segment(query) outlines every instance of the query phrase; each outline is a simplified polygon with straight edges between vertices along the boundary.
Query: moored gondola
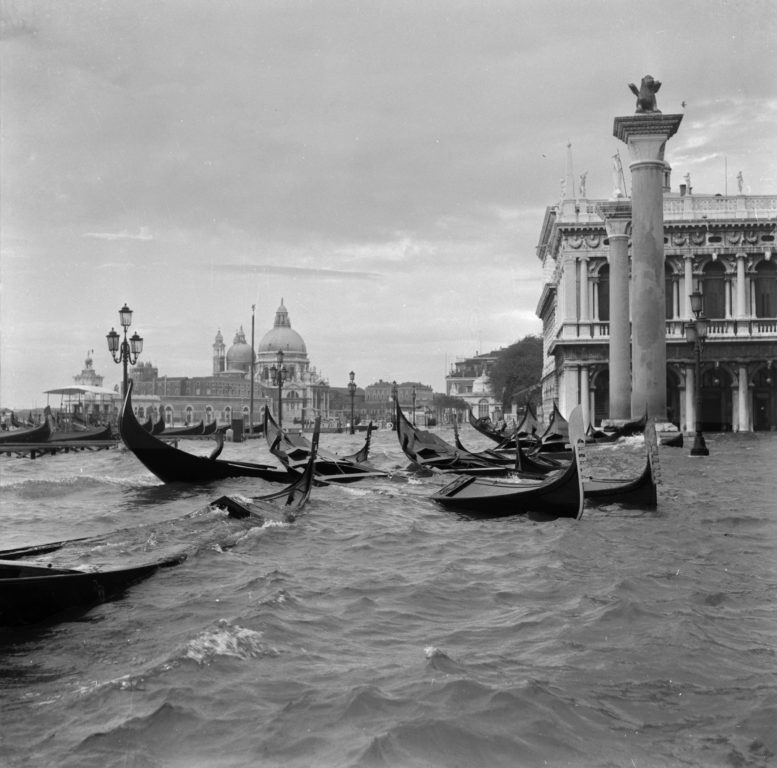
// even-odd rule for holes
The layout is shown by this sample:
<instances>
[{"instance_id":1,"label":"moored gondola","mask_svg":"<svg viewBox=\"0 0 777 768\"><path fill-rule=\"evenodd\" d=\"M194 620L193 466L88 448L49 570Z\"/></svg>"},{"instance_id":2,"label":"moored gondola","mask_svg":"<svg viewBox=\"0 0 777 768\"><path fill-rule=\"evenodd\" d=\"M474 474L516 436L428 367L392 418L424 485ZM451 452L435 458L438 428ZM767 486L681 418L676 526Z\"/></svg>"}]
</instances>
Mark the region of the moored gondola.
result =
<instances>
[{"instance_id":1,"label":"moored gondola","mask_svg":"<svg viewBox=\"0 0 777 768\"><path fill-rule=\"evenodd\" d=\"M132 381L129 380L127 394L120 414L119 425L120 435L126 446L147 468L164 482L205 483L232 477L253 477L275 482L286 482L290 479L289 470L268 465L226 460L190 454L171 445L146 431L136 418L132 410Z\"/></svg>"},{"instance_id":2,"label":"moored gondola","mask_svg":"<svg viewBox=\"0 0 777 768\"><path fill-rule=\"evenodd\" d=\"M582 482L578 469L577 457L575 452L572 459L567 466L539 480L520 478L506 479L464 475L431 496L432 500L444 507L455 511L467 517L489 518L520 514L530 514L543 517L569 517L578 518L582 515L584 502ZM582 415L578 406L573 413L575 428L573 436L573 446L583 439Z\"/></svg>"},{"instance_id":3,"label":"moored gondola","mask_svg":"<svg viewBox=\"0 0 777 768\"><path fill-rule=\"evenodd\" d=\"M158 570L181 563L187 557L182 554L139 565L83 570L75 568L59 568L49 565L16 560L0 560L0 626L36 623L50 618L66 610L91 606L116 596L132 585L150 576Z\"/></svg>"},{"instance_id":4,"label":"moored gondola","mask_svg":"<svg viewBox=\"0 0 777 768\"><path fill-rule=\"evenodd\" d=\"M505 474L509 469L509 463L493 460L489 460L452 445L448 443L435 433L415 427L404 414L398 402L395 400L397 435L401 448L410 461L412 468L417 469L454 473Z\"/></svg>"},{"instance_id":5,"label":"moored gondola","mask_svg":"<svg viewBox=\"0 0 777 768\"><path fill-rule=\"evenodd\" d=\"M43 421L40 425L31 428L23 429L16 429L5 432L0 435L0 443L4 443L15 444L43 442L48 440L52 430L51 427L50 411L46 405L47 412Z\"/></svg>"},{"instance_id":6,"label":"moored gondola","mask_svg":"<svg viewBox=\"0 0 777 768\"><path fill-rule=\"evenodd\" d=\"M351 455L342 456L318 449L315 464L316 482L348 483L376 477L387 477L388 473L366 463L370 441L369 430L364 444L360 450ZM280 427L271 415L269 408L265 405L264 416L264 434L271 452L289 470L299 471L307 463L312 447L311 442L301 434L289 434Z\"/></svg>"}]
</instances>

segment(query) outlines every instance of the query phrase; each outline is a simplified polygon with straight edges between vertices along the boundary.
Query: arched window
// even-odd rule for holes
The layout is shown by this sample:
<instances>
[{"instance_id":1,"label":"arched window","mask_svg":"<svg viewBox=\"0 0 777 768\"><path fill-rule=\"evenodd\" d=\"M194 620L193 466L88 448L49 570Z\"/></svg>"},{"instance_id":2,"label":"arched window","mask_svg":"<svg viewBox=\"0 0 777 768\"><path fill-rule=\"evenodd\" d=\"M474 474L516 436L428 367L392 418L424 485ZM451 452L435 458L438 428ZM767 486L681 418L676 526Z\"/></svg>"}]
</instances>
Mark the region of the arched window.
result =
<instances>
[{"instance_id":1,"label":"arched window","mask_svg":"<svg viewBox=\"0 0 777 768\"><path fill-rule=\"evenodd\" d=\"M606 265L601 267L598 273L598 317L600 321L610 321L610 287L609 266Z\"/></svg>"},{"instance_id":2,"label":"arched window","mask_svg":"<svg viewBox=\"0 0 777 768\"><path fill-rule=\"evenodd\" d=\"M762 261L756 269L755 289L756 307L756 317L763 318L768 318L777 317L777 265L772 261Z\"/></svg>"},{"instance_id":3,"label":"arched window","mask_svg":"<svg viewBox=\"0 0 777 768\"><path fill-rule=\"evenodd\" d=\"M703 285L703 307L705 315L709 318L716 319L721 319L725 317L725 284L724 275L725 271L723 265L718 262L710 262L705 268L702 281Z\"/></svg>"},{"instance_id":4,"label":"arched window","mask_svg":"<svg viewBox=\"0 0 777 768\"><path fill-rule=\"evenodd\" d=\"M478 403L478 418L489 418L489 407L487 399L481 399Z\"/></svg>"}]
</instances>

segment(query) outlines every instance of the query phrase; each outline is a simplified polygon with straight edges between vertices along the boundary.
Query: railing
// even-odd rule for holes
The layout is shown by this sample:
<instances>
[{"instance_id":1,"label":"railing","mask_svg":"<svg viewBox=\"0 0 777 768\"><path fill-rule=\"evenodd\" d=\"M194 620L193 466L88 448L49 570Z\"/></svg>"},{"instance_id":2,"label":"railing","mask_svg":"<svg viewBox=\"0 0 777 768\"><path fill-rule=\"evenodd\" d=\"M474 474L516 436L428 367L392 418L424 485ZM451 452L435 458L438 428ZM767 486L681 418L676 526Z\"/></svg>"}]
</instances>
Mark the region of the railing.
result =
<instances>
[{"instance_id":1,"label":"railing","mask_svg":"<svg viewBox=\"0 0 777 768\"><path fill-rule=\"evenodd\" d=\"M737 339L777 339L777 318L728 318L724 319L709 319L708 324L708 338L714 340ZM580 322L580 321L559 324L553 342L576 341L609 341L609 322L601 321ZM688 320L675 319L666 321L666 341L685 340L685 326Z\"/></svg>"},{"instance_id":2,"label":"railing","mask_svg":"<svg viewBox=\"0 0 777 768\"><path fill-rule=\"evenodd\" d=\"M663 203L664 221L709 219L767 219L777 216L777 196L757 196L737 195L725 196L697 195L665 197ZM557 221L561 223L604 224L597 210L597 203L602 201L591 199L565 199L556 206Z\"/></svg>"}]
</instances>

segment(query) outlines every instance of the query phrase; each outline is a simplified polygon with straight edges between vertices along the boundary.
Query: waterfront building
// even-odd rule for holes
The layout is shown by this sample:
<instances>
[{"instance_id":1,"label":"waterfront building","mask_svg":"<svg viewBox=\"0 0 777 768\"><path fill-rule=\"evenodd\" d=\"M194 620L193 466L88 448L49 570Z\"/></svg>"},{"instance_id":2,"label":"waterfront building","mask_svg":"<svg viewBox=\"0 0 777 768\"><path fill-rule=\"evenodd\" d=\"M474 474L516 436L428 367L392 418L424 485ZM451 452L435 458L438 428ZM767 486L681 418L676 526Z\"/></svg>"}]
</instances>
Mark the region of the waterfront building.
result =
<instances>
[{"instance_id":1,"label":"waterfront building","mask_svg":"<svg viewBox=\"0 0 777 768\"><path fill-rule=\"evenodd\" d=\"M481 354L477 353L472 357L458 358L453 364L446 378L446 395L459 398L467 403L476 417L481 418L489 418L492 422L496 423L503 419L502 404L494 395L491 388L490 372L494 364L503 350L498 350Z\"/></svg>"},{"instance_id":2,"label":"waterfront building","mask_svg":"<svg viewBox=\"0 0 777 768\"><path fill-rule=\"evenodd\" d=\"M666 417L684 431L693 431L696 419L693 347L685 336L685 326L692 318L689 296L695 289L703 293L703 311L709 319L709 334L702 353L701 376L701 426L704 431L743 431L777 429L777 269L774 240L777 229L777 196L742 195L741 176L738 195L695 194L688 175L677 193L670 190L670 167L666 164L663 186L663 239L665 275ZM544 367L542 377L543 408L548 414L555 400L565 416L580 402L591 423L597 424L609 418L610 336L623 328L611 328L611 279L614 265L610 261L614 229L602 217L614 201L589 199L582 196L563 200L546 210L537 248L545 282L536 310L543 326ZM616 362L628 372L629 362L622 353ZM620 236L624 241L631 235L627 226ZM630 284L629 306L633 306L633 283Z\"/></svg>"},{"instance_id":3,"label":"waterfront building","mask_svg":"<svg viewBox=\"0 0 777 768\"><path fill-rule=\"evenodd\" d=\"M148 361L139 363L130 371L134 383L133 402L143 402L140 398L151 395L158 396L159 404L138 408L138 416L158 418L161 411L168 425L195 423L199 421L229 423L236 419L248 424L251 402L251 371L253 362L254 376L253 398L254 406L254 421L258 422L265 403L277 418L279 387L273 381L271 368L277 365L277 352L282 351L286 377L280 387L284 426L309 423L318 413L324 418L329 418L329 384L310 364L305 343L301 336L292 329L287 309L281 300L272 328L265 333L254 352L241 326L235 333L232 344L227 348L221 330L217 331L212 348L211 375L191 377L159 375L158 368Z\"/></svg>"}]
</instances>

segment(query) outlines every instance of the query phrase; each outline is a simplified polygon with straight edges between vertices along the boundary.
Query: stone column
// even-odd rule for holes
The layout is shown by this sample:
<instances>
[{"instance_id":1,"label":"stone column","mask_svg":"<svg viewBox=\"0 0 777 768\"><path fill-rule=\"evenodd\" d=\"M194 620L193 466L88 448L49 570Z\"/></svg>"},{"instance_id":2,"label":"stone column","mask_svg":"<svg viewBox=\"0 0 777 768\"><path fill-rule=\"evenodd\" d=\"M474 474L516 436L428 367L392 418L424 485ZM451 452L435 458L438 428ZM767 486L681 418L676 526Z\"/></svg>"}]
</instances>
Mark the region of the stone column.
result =
<instances>
[{"instance_id":1,"label":"stone column","mask_svg":"<svg viewBox=\"0 0 777 768\"><path fill-rule=\"evenodd\" d=\"M646 412L659 420L666 420L666 308L663 209L664 150L666 142L678 129L683 115L662 115L658 110L641 112L631 117L616 117L613 134L628 145L631 160L630 167L632 178L632 277L634 288L632 311L632 383L631 416L637 418Z\"/></svg>"},{"instance_id":2,"label":"stone column","mask_svg":"<svg viewBox=\"0 0 777 768\"><path fill-rule=\"evenodd\" d=\"M630 365L631 343L631 332L629 314L629 269L628 236L631 220L631 200L622 198L597 205L597 212L604 219L609 240L610 284L609 359L609 419L614 420L629 420L631 411L631 374Z\"/></svg>"},{"instance_id":3,"label":"stone column","mask_svg":"<svg viewBox=\"0 0 777 768\"><path fill-rule=\"evenodd\" d=\"M749 417L749 391L747 369L746 365L740 365L738 373L738 431L742 432L750 430Z\"/></svg>"},{"instance_id":4,"label":"stone column","mask_svg":"<svg viewBox=\"0 0 777 768\"><path fill-rule=\"evenodd\" d=\"M580 367L580 402L582 409L582 415L584 426L586 430L591 422L589 379L589 372L587 364Z\"/></svg>"},{"instance_id":5,"label":"stone column","mask_svg":"<svg viewBox=\"0 0 777 768\"><path fill-rule=\"evenodd\" d=\"M746 255L743 251L736 254L736 319L742 319L747 316L746 307L746 290L745 261Z\"/></svg>"},{"instance_id":6,"label":"stone column","mask_svg":"<svg viewBox=\"0 0 777 768\"><path fill-rule=\"evenodd\" d=\"M589 300L588 257L581 257L579 262L580 268L580 299L579 303L580 309L580 323L586 323L590 321Z\"/></svg>"},{"instance_id":7,"label":"stone column","mask_svg":"<svg viewBox=\"0 0 777 768\"><path fill-rule=\"evenodd\" d=\"M685 422L685 433L693 433L695 430L696 419L695 396L695 368L693 364L687 364L686 367L685 410L686 417Z\"/></svg>"},{"instance_id":8,"label":"stone column","mask_svg":"<svg viewBox=\"0 0 777 768\"><path fill-rule=\"evenodd\" d=\"M684 290L682 318L688 320L692 317L692 313L690 303L690 295L693 291L693 257L687 254L684 258Z\"/></svg>"}]
</instances>

